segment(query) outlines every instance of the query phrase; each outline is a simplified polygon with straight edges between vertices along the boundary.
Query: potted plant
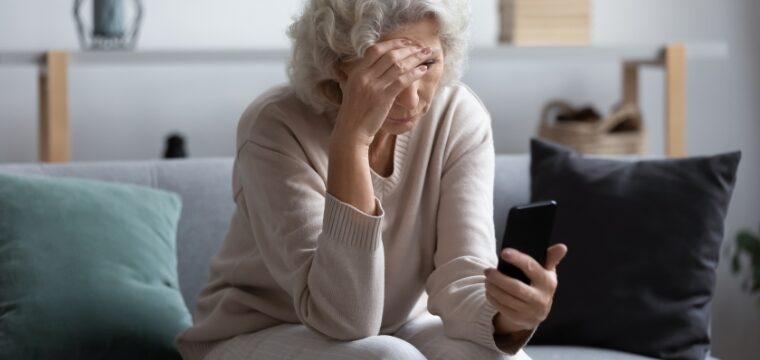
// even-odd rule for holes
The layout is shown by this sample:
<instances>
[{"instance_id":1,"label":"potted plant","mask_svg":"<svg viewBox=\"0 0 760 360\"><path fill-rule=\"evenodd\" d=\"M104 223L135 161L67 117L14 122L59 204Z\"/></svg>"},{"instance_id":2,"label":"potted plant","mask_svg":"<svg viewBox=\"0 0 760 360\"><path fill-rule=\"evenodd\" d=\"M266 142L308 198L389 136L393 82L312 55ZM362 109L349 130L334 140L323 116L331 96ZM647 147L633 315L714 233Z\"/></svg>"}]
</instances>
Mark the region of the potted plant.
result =
<instances>
[{"instance_id":1,"label":"potted plant","mask_svg":"<svg viewBox=\"0 0 760 360\"><path fill-rule=\"evenodd\" d=\"M760 236L749 231L744 230L740 232L737 236L733 255L731 261L732 272L737 275L748 272L749 274L743 279L742 286L744 290L752 294L760 292ZM745 272L744 268L747 261L744 259L748 259L748 264L749 270Z\"/></svg>"}]
</instances>

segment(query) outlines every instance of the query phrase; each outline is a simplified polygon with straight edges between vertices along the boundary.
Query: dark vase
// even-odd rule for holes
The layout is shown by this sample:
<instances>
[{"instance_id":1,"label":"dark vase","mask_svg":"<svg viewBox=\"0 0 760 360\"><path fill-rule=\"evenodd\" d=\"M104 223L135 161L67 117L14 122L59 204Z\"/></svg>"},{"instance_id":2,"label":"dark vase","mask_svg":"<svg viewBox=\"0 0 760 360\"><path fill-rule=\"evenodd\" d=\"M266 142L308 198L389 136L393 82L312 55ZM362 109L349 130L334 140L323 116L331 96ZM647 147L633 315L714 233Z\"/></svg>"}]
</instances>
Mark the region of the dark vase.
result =
<instances>
[{"instance_id":1,"label":"dark vase","mask_svg":"<svg viewBox=\"0 0 760 360\"><path fill-rule=\"evenodd\" d=\"M187 158L188 156L186 149L185 140L181 135L177 134L170 134L166 140L166 146L164 154L164 158L166 159Z\"/></svg>"},{"instance_id":2,"label":"dark vase","mask_svg":"<svg viewBox=\"0 0 760 360\"><path fill-rule=\"evenodd\" d=\"M109 38L120 38L124 36L125 31L124 27L125 23L124 4L124 0L93 0L93 18L94 22L93 31L94 36Z\"/></svg>"}]
</instances>

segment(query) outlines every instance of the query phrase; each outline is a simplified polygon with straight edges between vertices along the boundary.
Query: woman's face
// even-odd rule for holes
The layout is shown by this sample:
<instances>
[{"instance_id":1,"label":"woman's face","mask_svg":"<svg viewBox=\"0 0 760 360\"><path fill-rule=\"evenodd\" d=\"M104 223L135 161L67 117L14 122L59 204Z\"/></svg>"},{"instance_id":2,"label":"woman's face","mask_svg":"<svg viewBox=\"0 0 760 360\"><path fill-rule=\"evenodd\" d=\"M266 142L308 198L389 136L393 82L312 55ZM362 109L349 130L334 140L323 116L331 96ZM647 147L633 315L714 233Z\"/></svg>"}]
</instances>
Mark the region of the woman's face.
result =
<instances>
[{"instance_id":1,"label":"woman's face","mask_svg":"<svg viewBox=\"0 0 760 360\"><path fill-rule=\"evenodd\" d=\"M397 135L410 131L429 109L444 70L444 56L439 36L439 27L435 20L427 19L414 23L404 25L382 37L379 41L403 38L410 40L420 47L428 47L434 50L434 54L438 54L431 60L426 62L429 66L428 71L421 78L405 89L397 96L387 117L380 130Z\"/></svg>"}]
</instances>

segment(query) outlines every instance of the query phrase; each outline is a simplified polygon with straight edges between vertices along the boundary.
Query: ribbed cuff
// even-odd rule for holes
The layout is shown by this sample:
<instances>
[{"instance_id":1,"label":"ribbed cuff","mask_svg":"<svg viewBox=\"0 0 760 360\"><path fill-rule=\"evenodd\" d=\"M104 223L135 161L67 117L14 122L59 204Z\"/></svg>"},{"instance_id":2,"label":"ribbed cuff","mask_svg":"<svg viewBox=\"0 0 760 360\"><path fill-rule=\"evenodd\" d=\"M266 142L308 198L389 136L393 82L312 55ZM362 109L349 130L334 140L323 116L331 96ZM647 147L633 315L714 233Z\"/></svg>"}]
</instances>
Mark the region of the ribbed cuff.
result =
<instances>
[{"instance_id":1,"label":"ribbed cuff","mask_svg":"<svg viewBox=\"0 0 760 360\"><path fill-rule=\"evenodd\" d=\"M478 339L481 344L493 349L500 351L509 355L514 355L518 352L528 343L535 331L535 328L532 331L523 333L519 336L496 335L493 324L493 320L498 311L491 303L486 300L479 317L477 321L477 329Z\"/></svg>"},{"instance_id":2,"label":"ribbed cuff","mask_svg":"<svg viewBox=\"0 0 760 360\"><path fill-rule=\"evenodd\" d=\"M368 215L355 207L339 200L327 192L325 198L325 208L323 220L323 231L329 239L348 245L363 248L372 251L376 250L381 243L381 228L384 211L379 200L375 198L376 206L379 212L377 216Z\"/></svg>"},{"instance_id":3,"label":"ribbed cuff","mask_svg":"<svg viewBox=\"0 0 760 360\"><path fill-rule=\"evenodd\" d=\"M175 340L175 345L180 353L183 360L201 360L213 350L215 346L219 345L223 341L201 342L187 342L179 340Z\"/></svg>"}]
</instances>

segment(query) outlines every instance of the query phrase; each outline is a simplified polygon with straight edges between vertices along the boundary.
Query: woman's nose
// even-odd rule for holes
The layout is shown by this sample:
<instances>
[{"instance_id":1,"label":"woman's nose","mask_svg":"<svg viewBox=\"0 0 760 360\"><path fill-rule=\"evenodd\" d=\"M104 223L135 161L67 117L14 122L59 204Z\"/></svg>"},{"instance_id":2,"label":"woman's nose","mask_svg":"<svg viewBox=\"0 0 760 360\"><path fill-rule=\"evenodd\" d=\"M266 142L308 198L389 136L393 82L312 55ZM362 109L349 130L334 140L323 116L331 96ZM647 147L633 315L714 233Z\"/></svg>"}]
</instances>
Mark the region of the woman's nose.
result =
<instances>
[{"instance_id":1,"label":"woman's nose","mask_svg":"<svg viewBox=\"0 0 760 360\"><path fill-rule=\"evenodd\" d=\"M417 107L419 103L419 96L418 92L419 88L419 81L416 81L406 88L396 97L394 104L408 111L414 111ZM409 115L414 115L410 113Z\"/></svg>"}]
</instances>

